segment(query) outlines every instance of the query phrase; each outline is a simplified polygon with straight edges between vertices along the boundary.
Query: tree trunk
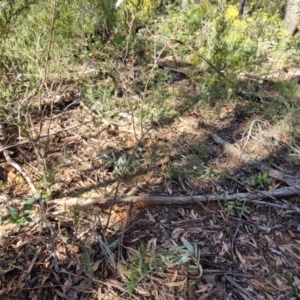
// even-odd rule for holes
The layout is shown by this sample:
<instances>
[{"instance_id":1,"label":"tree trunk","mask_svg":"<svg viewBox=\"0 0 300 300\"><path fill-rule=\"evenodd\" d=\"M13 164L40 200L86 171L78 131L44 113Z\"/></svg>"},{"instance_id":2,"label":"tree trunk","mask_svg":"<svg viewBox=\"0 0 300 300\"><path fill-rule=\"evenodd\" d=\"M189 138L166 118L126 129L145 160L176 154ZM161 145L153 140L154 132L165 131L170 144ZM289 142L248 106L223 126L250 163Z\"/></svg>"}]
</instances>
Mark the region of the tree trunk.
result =
<instances>
[{"instance_id":1,"label":"tree trunk","mask_svg":"<svg viewBox=\"0 0 300 300\"><path fill-rule=\"evenodd\" d=\"M290 37L292 37L296 34L298 30L298 26L300 23L300 0L288 0L285 14L285 25Z\"/></svg>"}]
</instances>

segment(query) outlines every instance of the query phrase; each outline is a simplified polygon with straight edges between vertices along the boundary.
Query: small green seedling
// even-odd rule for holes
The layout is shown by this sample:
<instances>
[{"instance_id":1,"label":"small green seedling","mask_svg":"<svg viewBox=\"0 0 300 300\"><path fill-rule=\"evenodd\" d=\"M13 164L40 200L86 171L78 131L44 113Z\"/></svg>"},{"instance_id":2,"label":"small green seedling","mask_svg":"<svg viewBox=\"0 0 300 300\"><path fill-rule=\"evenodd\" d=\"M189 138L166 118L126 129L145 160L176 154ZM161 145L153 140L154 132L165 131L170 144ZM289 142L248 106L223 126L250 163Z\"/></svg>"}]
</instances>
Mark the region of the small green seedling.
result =
<instances>
[{"instance_id":1,"label":"small green seedling","mask_svg":"<svg viewBox=\"0 0 300 300\"><path fill-rule=\"evenodd\" d=\"M242 214L248 210L248 207L244 205L239 201L238 200L234 201L228 202L227 207L228 212L230 216L233 216L240 212Z\"/></svg>"},{"instance_id":2,"label":"small green seedling","mask_svg":"<svg viewBox=\"0 0 300 300\"><path fill-rule=\"evenodd\" d=\"M29 214L32 208L34 203L35 203L35 199L33 198L29 198L24 204L21 213L15 208L11 206L8 206L6 207L10 215L9 221L12 223L18 224L20 227L20 225L24 225L27 222L31 222L33 221L31 217L29 217Z\"/></svg>"},{"instance_id":3,"label":"small green seedling","mask_svg":"<svg viewBox=\"0 0 300 300\"><path fill-rule=\"evenodd\" d=\"M265 173L260 174L256 177L253 176L248 179L247 182L250 186L259 186L270 185L272 183L272 179L268 177L268 173L267 172L263 172Z\"/></svg>"},{"instance_id":4,"label":"small green seedling","mask_svg":"<svg viewBox=\"0 0 300 300\"><path fill-rule=\"evenodd\" d=\"M229 215L232 216L236 215L239 211L242 214L248 210L248 207L241 202L237 200L233 201L229 201L228 202L229 198L227 193L223 193L222 196L224 202L226 202L226 205Z\"/></svg>"}]
</instances>

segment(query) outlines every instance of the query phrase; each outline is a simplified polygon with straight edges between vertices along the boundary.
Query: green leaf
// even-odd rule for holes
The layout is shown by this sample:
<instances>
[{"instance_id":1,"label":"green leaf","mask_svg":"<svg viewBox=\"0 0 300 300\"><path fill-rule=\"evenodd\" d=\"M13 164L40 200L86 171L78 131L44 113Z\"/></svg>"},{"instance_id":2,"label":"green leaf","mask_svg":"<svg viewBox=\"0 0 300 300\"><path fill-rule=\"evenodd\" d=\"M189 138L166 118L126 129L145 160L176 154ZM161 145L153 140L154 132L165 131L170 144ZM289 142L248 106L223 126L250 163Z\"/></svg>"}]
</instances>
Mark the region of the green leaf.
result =
<instances>
[{"instance_id":1,"label":"green leaf","mask_svg":"<svg viewBox=\"0 0 300 300\"><path fill-rule=\"evenodd\" d=\"M25 217L26 221L29 222L33 222L33 219L30 217Z\"/></svg>"},{"instance_id":2,"label":"green leaf","mask_svg":"<svg viewBox=\"0 0 300 300\"><path fill-rule=\"evenodd\" d=\"M173 244L176 249L178 247L177 243L173 240L170 241L173 243Z\"/></svg>"},{"instance_id":3,"label":"green leaf","mask_svg":"<svg viewBox=\"0 0 300 300\"><path fill-rule=\"evenodd\" d=\"M32 205L36 202L36 199L32 197L33 198L29 198L25 203L25 204Z\"/></svg>"},{"instance_id":4,"label":"green leaf","mask_svg":"<svg viewBox=\"0 0 300 300\"><path fill-rule=\"evenodd\" d=\"M192 245L184 238L182 236L181 240L186 248L187 249L188 249L190 253L194 253L194 249Z\"/></svg>"},{"instance_id":5,"label":"green leaf","mask_svg":"<svg viewBox=\"0 0 300 300\"><path fill-rule=\"evenodd\" d=\"M180 265L183 264L184 264L190 261L190 259L191 259L189 254L188 253L185 253L181 254L181 259L176 263Z\"/></svg>"},{"instance_id":6,"label":"green leaf","mask_svg":"<svg viewBox=\"0 0 300 300\"><path fill-rule=\"evenodd\" d=\"M16 266L19 270L24 271L24 267L21 265L16 265Z\"/></svg>"},{"instance_id":7,"label":"green leaf","mask_svg":"<svg viewBox=\"0 0 300 300\"><path fill-rule=\"evenodd\" d=\"M119 242L119 239L116 240L112 242L112 243L108 245L109 248L113 248L116 247Z\"/></svg>"},{"instance_id":8,"label":"green leaf","mask_svg":"<svg viewBox=\"0 0 300 300\"><path fill-rule=\"evenodd\" d=\"M261 175L259 176L258 176L256 180L257 184L262 185L264 183L264 179Z\"/></svg>"},{"instance_id":9,"label":"green leaf","mask_svg":"<svg viewBox=\"0 0 300 300\"><path fill-rule=\"evenodd\" d=\"M21 217L17 219L16 222L17 224L21 225L25 223L26 221L25 217Z\"/></svg>"},{"instance_id":10,"label":"green leaf","mask_svg":"<svg viewBox=\"0 0 300 300\"><path fill-rule=\"evenodd\" d=\"M255 177L250 177L248 180L248 184L251 186L255 186L256 182L256 181Z\"/></svg>"},{"instance_id":11,"label":"green leaf","mask_svg":"<svg viewBox=\"0 0 300 300\"><path fill-rule=\"evenodd\" d=\"M6 207L12 219L18 219L20 217L19 213L14 207L10 206Z\"/></svg>"},{"instance_id":12,"label":"green leaf","mask_svg":"<svg viewBox=\"0 0 300 300\"><path fill-rule=\"evenodd\" d=\"M10 223L18 223L19 218L16 218L10 217L9 220Z\"/></svg>"},{"instance_id":13,"label":"green leaf","mask_svg":"<svg viewBox=\"0 0 300 300\"><path fill-rule=\"evenodd\" d=\"M228 201L228 194L224 192L222 195L222 197L225 202Z\"/></svg>"},{"instance_id":14,"label":"green leaf","mask_svg":"<svg viewBox=\"0 0 300 300\"><path fill-rule=\"evenodd\" d=\"M269 164L274 167L276 166L275 162L273 158L272 157L269 161Z\"/></svg>"},{"instance_id":15,"label":"green leaf","mask_svg":"<svg viewBox=\"0 0 300 300\"><path fill-rule=\"evenodd\" d=\"M28 199L24 204L23 207L23 212L26 214L28 214L31 210L35 202L35 199L33 198Z\"/></svg>"}]
</instances>

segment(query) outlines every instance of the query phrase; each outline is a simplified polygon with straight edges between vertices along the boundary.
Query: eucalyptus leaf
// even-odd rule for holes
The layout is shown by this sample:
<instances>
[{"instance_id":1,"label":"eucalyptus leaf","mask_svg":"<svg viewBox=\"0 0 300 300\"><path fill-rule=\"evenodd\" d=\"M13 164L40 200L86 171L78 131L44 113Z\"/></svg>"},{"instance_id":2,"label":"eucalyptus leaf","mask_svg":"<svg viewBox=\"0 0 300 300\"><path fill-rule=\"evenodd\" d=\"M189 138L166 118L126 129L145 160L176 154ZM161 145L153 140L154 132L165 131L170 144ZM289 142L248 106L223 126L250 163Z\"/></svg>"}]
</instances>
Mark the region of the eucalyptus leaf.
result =
<instances>
[{"instance_id":1,"label":"eucalyptus leaf","mask_svg":"<svg viewBox=\"0 0 300 300\"><path fill-rule=\"evenodd\" d=\"M182 236L181 240L186 248L191 252L189 253L194 253L194 249L192 245L184 238Z\"/></svg>"}]
</instances>

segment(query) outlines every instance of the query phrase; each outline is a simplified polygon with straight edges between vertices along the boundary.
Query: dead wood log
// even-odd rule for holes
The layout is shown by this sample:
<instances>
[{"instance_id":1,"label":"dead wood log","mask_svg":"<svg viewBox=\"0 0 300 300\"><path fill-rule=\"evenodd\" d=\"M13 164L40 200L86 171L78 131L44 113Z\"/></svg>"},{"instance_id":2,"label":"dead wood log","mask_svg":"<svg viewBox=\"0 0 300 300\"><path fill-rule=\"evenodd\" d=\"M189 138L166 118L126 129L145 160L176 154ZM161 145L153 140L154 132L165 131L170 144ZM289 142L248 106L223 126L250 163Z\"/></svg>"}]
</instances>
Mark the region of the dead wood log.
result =
<instances>
[{"instance_id":1,"label":"dead wood log","mask_svg":"<svg viewBox=\"0 0 300 300\"><path fill-rule=\"evenodd\" d=\"M124 205L132 203L142 207L158 205L166 205L164 206L175 205L180 206L188 204L206 203L216 201L224 201L224 195L206 195L184 196L153 196L149 195L141 196L136 196L124 198L111 199L95 198L67 198L55 199L48 202L49 205L55 205L55 211L49 215L58 215L63 214L71 208L73 207L86 208L94 205L106 208L112 205ZM230 195L226 195L226 202L236 200L242 202L268 206L283 210L287 213L300 213L300 208L292 203L291 204L279 203L275 203L274 198L278 199L291 196L300 195L300 185L288 187L267 191L256 191L252 193L239 193ZM6 195L0 195L0 201L3 205L0 209L5 212L5 208L10 199L10 197ZM5 219L9 217L9 215L4 213L5 214L1 216ZM25 199L20 199L18 202L22 204ZM265 199L272 199L273 201L262 201Z\"/></svg>"},{"instance_id":2,"label":"dead wood log","mask_svg":"<svg viewBox=\"0 0 300 300\"><path fill-rule=\"evenodd\" d=\"M96 205L105 207L114 204L125 204L132 203L144 206L161 205L173 205L194 204L198 202L220 201L224 200L224 195L208 195L186 196L153 196L149 195L141 196L135 196L124 198L112 199L94 198L90 199L84 198L65 198L52 200L51 203L59 206L63 209L69 207L75 206L84 207ZM300 195L300 185L295 185L297 186L288 187L267 191L256 191L252 193L239 193L226 196L227 201L236 200L243 202L250 202L260 204L266 204L280 208L284 208L283 206L266 202L260 202L264 199L289 197L291 196ZM300 212L300 208L295 210ZM285 208L294 208L286 206Z\"/></svg>"}]
</instances>

